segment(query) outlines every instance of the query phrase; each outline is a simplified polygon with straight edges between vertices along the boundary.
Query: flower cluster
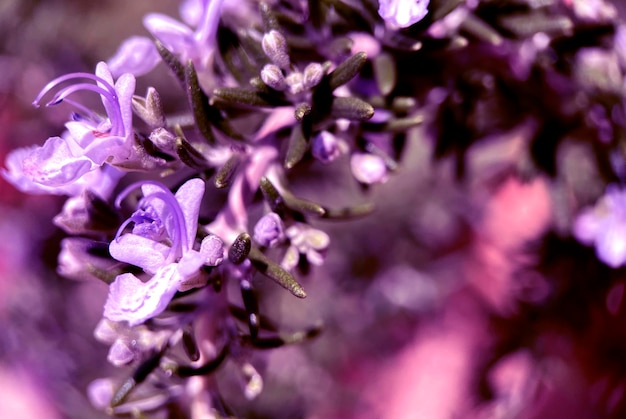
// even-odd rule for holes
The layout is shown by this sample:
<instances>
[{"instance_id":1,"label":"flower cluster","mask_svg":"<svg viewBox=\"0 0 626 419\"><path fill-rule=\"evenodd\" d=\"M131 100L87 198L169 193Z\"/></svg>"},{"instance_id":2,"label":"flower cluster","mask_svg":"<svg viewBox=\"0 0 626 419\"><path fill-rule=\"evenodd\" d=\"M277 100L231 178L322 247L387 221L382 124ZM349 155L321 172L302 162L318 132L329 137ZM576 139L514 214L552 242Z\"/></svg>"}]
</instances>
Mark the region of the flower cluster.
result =
<instances>
[{"instance_id":1,"label":"flower cluster","mask_svg":"<svg viewBox=\"0 0 626 419\"><path fill-rule=\"evenodd\" d=\"M367 200L372 190L392 183L409 150L420 145L424 135L434 138L432 159L449 161L459 183L487 163L471 158L471 150L489 143L494 133L522 132L511 162L498 155L485 176L495 184L512 173L522 178L553 176L557 192L567 191L575 203L597 201L595 208L572 211L555 222L560 233L596 248L597 257L613 269L626 265L626 196L614 183L626 180L623 132L626 126L625 93L626 46L624 26L613 25L615 10L602 1L450 1L408 0L352 1L273 1L185 0L179 9L182 21L160 14L148 14L142 22L152 37L130 37L110 60L97 64L94 73L71 73L54 79L35 97L34 106L67 105L73 110L63 132L37 145L11 151L0 174L23 193L67 195L66 204L53 222L71 236L62 240L58 272L67 277L99 279L107 283L108 293L95 337L110 346L108 361L116 367L132 369L126 379L96 379L88 389L94 406L114 415L157 411L177 402L186 415L198 408L219 417L229 414L221 404L215 371L228 363L243 384L243 395L251 400L263 390L262 376L252 364L254 350L299 343L318 334L319 324L289 336L262 313L255 288L265 277L287 291L294 300L305 298L310 273L322 268L335 240L325 223L369 215L373 205L352 205L333 198L351 194ZM135 92L136 80L160 65L171 72L187 99L164 107L158 86L149 88L143 97ZM598 161L612 163L582 175L557 164L573 142L588 144L591 134ZM392 289L395 275L422 284L428 281L408 267L402 272L392 269L380 286L385 297L410 309L413 300L433 305L439 294L429 289L425 298L409 299ZM601 178L606 194L581 186L583 176ZM79 92L98 95L103 105L95 110L82 103ZM422 227L429 231L458 228L447 217L435 218L440 224ZM333 196L315 195L318 177L333 185ZM438 231L439 243L448 244L448 233ZM311 186L299 190L303 177Z\"/></svg>"}]
</instances>

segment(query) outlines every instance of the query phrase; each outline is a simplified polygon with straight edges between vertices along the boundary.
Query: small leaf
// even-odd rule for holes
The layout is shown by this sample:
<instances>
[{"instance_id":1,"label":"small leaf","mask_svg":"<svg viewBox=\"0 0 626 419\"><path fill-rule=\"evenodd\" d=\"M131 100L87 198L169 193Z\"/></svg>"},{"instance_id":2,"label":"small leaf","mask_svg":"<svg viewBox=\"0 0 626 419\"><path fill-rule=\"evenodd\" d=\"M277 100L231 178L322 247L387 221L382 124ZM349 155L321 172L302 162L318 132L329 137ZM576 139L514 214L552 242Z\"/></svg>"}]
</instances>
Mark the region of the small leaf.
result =
<instances>
[{"instance_id":1,"label":"small leaf","mask_svg":"<svg viewBox=\"0 0 626 419\"><path fill-rule=\"evenodd\" d=\"M314 338L320 334L322 330L322 325L321 323L304 331L298 332L291 334L282 334L275 336L263 338L259 338L250 340L250 344L257 349L273 349L291 344L297 344L310 339Z\"/></svg>"},{"instance_id":2,"label":"small leaf","mask_svg":"<svg viewBox=\"0 0 626 419\"><path fill-rule=\"evenodd\" d=\"M184 67L180 62L176 56L166 48L159 40L155 41L157 50L165 63L170 69L183 86L185 85L185 71Z\"/></svg>"},{"instance_id":3,"label":"small leaf","mask_svg":"<svg viewBox=\"0 0 626 419\"><path fill-rule=\"evenodd\" d=\"M347 59L337 66L328 76L328 82L331 89L333 90L340 86L341 86L353 79L360 72L367 60L367 54L364 52L358 52Z\"/></svg>"},{"instance_id":4,"label":"small leaf","mask_svg":"<svg viewBox=\"0 0 626 419\"><path fill-rule=\"evenodd\" d=\"M239 235L235 240L231 246L228 252L228 257L230 261L234 264L238 265L244 262L250 251L251 247L251 238L249 234L244 232Z\"/></svg>"},{"instance_id":5,"label":"small leaf","mask_svg":"<svg viewBox=\"0 0 626 419\"><path fill-rule=\"evenodd\" d=\"M506 16L498 20L499 24L504 28L511 32L516 36L521 39L529 37L539 32L544 32L549 34L560 33L565 33L571 30L574 26L572 21L567 16L550 16L543 13L532 13L534 14Z\"/></svg>"},{"instance_id":6,"label":"small leaf","mask_svg":"<svg viewBox=\"0 0 626 419\"><path fill-rule=\"evenodd\" d=\"M359 121L365 121L371 118L374 114L374 108L368 103L356 97L335 97L332 104L331 115L335 118L342 118Z\"/></svg>"},{"instance_id":7,"label":"small leaf","mask_svg":"<svg viewBox=\"0 0 626 419\"><path fill-rule=\"evenodd\" d=\"M306 200L295 196L289 192L283 192L283 198L286 206L293 211L301 213L313 215L318 216L324 216L326 210L320 205L312 201Z\"/></svg>"},{"instance_id":8,"label":"small leaf","mask_svg":"<svg viewBox=\"0 0 626 419\"><path fill-rule=\"evenodd\" d=\"M502 38L496 30L484 21L472 13L468 13L466 17L461 24L460 29L465 32L483 41L494 45L498 45L502 43Z\"/></svg>"},{"instance_id":9,"label":"small leaf","mask_svg":"<svg viewBox=\"0 0 626 419\"><path fill-rule=\"evenodd\" d=\"M326 208L323 218L330 219L348 219L365 216L371 214L374 210L374 205L367 202L366 204L350 207L335 209L330 209Z\"/></svg>"},{"instance_id":10,"label":"small leaf","mask_svg":"<svg viewBox=\"0 0 626 419\"><path fill-rule=\"evenodd\" d=\"M139 365L131 377L129 377L115 393L112 398L110 404L111 407L115 407L123 403L136 386L144 381L150 373L156 369L159 365L165 349L153 354Z\"/></svg>"},{"instance_id":11,"label":"small leaf","mask_svg":"<svg viewBox=\"0 0 626 419\"><path fill-rule=\"evenodd\" d=\"M185 66L185 79L187 96L192 110L197 127L202 135L212 144L216 141L211 130L211 125L207 116L209 112L209 103L208 98L200 87L198 80L196 71L192 61L190 59Z\"/></svg>"},{"instance_id":12,"label":"small leaf","mask_svg":"<svg viewBox=\"0 0 626 419\"><path fill-rule=\"evenodd\" d=\"M387 95L392 92L396 84L397 79L395 62L390 54L386 53L381 53L373 59L373 68L379 90L382 95Z\"/></svg>"},{"instance_id":13,"label":"small leaf","mask_svg":"<svg viewBox=\"0 0 626 419\"><path fill-rule=\"evenodd\" d=\"M194 169L203 170L210 168L208 162L201 153L196 150L188 141L181 137L177 137L176 142L176 148L177 154L181 161L186 165Z\"/></svg>"},{"instance_id":14,"label":"small leaf","mask_svg":"<svg viewBox=\"0 0 626 419\"><path fill-rule=\"evenodd\" d=\"M277 96L273 96L264 94L255 90L237 87L222 87L214 90L213 95L213 99L216 105L224 104L235 105L242 105L248 107L267 107L284 106L290 104L286 100Z\"/></svg>"},{"instance_id":15,"label":"small leaf","mask_svg":"<svg viewBox=\"0 0 626 419\"><path fill-rule=\"evenodd\" d=\"M265 198L273 212L280 214L286 209L283 198L273 184L265 177L260 178L260 188Z\"/></svg>"},{"instance_id":16,"label":"small leaf","mask_svg":"<svg viewBox=\"0 0 626 419\"><path fill-rule=\"evenodd\" d=\"M232 178L238 167L239 167L240 159L238 155L234 153L227 161L219 170L216 175L214 183L217 188L221 189L229 186Z\"/></svg>"},{"instance_id":17,"label":"small leaf","mask_svg":"<svg viewBox=\"0 0 626 419\"><path fill-rule=\"evenodd\" d=\"M289 142L284 165L286 169L291 169L303 158L308 148L309 142L303 131L303 127L302 124L297 124L293 126Z\"/></svg>"},{"instance_id":18,"label":"small leaf","mask_svg":"<svg viewBox=\"0 0 626 419\"><path fill-rule=\"evenodd\" d=\"M248 256L248 258L259 271L289 291L295 296L299 298L306 298L306 293L302 287L291 274L274 262L268 259L259 249L252 247Z\"/></svg>"}]
</instances>

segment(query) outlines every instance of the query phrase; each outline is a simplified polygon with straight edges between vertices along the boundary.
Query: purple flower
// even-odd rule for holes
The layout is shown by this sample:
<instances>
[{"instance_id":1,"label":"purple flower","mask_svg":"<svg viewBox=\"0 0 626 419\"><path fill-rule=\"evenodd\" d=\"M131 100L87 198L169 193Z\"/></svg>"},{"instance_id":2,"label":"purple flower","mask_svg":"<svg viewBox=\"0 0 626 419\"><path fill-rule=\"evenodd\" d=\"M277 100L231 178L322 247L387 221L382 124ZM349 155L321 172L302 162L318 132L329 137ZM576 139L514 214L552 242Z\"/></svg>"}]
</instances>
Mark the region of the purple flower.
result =
<instances>
[{"instance_id":1,"label":"purple flower","mask_svg":"<svg viewBox=\"0 0 626 419\"><path fill-rule=\"evenodd\" d=\"M272 247L284 239L284 227L283 222L279 215L273 212L270 212L262 217L256 224L254 228L254 240L262 246Z\"/></svg>"},{"instance_id":2,"label":"purple flower","mask_svg":"<svg viewBox=\"0 0 626 419\"><path fill-rule=\"evenodd\" d=\"M117 77L125 73L130 73L137 77L149 73L162 60L152 39L140 36L133 36L124 41L120 46L114 56L109 59L107 63L112 74Z\"/></svg>"},{"instance_id":3,"label":"purple flower","mask_svg":"<svg viewBox=\"0 0 626 419\"><path fill-rule=\"evenodd\" d=\"M616 268L626 264L626 191L614 186L609 186L606 191L594 207L583 210L577 217L573 226L573 235L582 243L588 245L594 245L598 258L611 267Z\"/></svg>"},{"instance_id":4,"label":"purple flower","mask_svg":"<svg viewBox=\"0 0 626 419\"><path fill-rule=\"evenodd\" d=\"M324 253L330 243L330 238L326 233L303 223L296 223L288 228L285 233L290 240L290 245L280 265L287 270L292 270L298 263L300 254L305 255L309 263L318 266L322 266L324 259Z\"/></svg>"},{"instance_id":5,"label":"purple flower","mask_svg":"<svg viewBox=\"0 0 626 419\"><path fill-rule=\"evenodd\" d=\"M94 336L101 342L111 345L109 351L107 359L111 364L118 367L141 359L144 354L156 347L159 351L171 336L171 332L163 330L159 331L153 331L144 326L140 326L131 328L122 323L113 322L103 318L98 324L94 332Z\"/></svg>"},{"instance_id":6,"label":"purple flower","mask_svg":"<svg viewBox=\"0 0 626 419\"><path fill-rule=\"evenodd\" d=\"M391 28L406 28L416 23L424 18L428 12L429 0L379 0L379 14Z\"/></svg>"},{"instance_id":7,"label":"purple flower","mask_svg":"<svg viewBox=\"0 0 626 419\"><path fill-rule=\"evenodd\" d=\"M206 88L211 82L208 72L210 69L213 58L215 36L219 21L223 0L196 0L185 2L181 8L181 14L188 24L195 27L195 30L185 24L163 14L151 13L144 17L143 22L147 30L168 49L179 56L180 61L185 63L189 60L193 61L199 76L200 81Z\"/></svg>"},{"instance_id":8,"label":"purple flower","mask_svg":"<svg viewBox=\"0 0 626 419\"><path fill-rule=\"evenodd\" d=\"M213 235L205 236L198 250L194 250L200 204L204 193L205 185L201 179L191 179L181 186L174 196L164 185L147 181L132 185L120 194L117 200L117 205L133 189L140 186L144 196L139 202L138 209L120 228L116 239L112 241L109 247L110 254L116 259L142 268L147 273L153 275L146 283L130 273L119 275L111 285L103 316L114 321L128 321L131 326L140 324L164 311L176 291L183 291L206 284L206 278L199 269L204 265L215 266L223 260L223 244L219 238ZM133 224L132 233L121 234L129 224Z\"/></svg>"},{"instance_id":9,"label":"purple flower","mask_svg":"<svg viewBox=\"0 0 626 419\"><path fill-rule=\"evenodd\" d=\"M311 154L322 163L330 163L349 150L345 141L339 139L333 134L327 131L322 131L313 138L311 149Z\"/></svg>"},{"instance_id":10,"label":"purple flower","mask_svg":"<svg viewBox=\"0 0 626 419\"><path fill-rule=\"evenodd\" d=\"M356 153L351 156L351 167L354 177L360 182L365 184L384 183L387 179L387 169L384 160L378 156L366 153Z\"/></svg>"},{"instance_id":11,"label":"purple flower","mask_svg":"<svg viewBox=\"0 0 626 419\"><path fill-rule=\"evenodd\" d=\"M46 105L54 105L64 101L73 105L82 113L73 115L73 120L66 124L67 131L60 137L51 137L41 146L33 146L15 150L7 156L8 171L3 171L2 175L19 189L26 192L76 195L87 187L98 183L98 175L87 177L89 173L98 169L106 163L114 165L127 165L134 160L134 135L132 127L132 116L131 101L135 85L135 77L129 74L122 75L115 84L106 63L99 63L96 68L96 74L80 73L73 73L58 78L49 83L40 93L33 103L38 106L43 97L54 88L67 81L76 81L82 79L92 80L96 84L81 82L75 83L60 89ZM103 117L68 98L71 94L83 90L93 91L101 96L107 117Z\"/></svg>"}]
</instances>

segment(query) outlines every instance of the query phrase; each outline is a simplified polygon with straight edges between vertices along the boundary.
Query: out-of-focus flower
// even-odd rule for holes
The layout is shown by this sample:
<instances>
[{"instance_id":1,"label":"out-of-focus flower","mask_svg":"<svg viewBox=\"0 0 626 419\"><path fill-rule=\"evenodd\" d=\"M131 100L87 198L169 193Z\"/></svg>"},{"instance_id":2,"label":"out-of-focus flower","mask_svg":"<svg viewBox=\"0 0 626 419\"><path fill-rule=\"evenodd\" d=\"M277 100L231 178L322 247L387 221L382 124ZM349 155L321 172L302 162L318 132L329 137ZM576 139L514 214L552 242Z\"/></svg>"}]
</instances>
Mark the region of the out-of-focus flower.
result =
<instances>
[{"instance_id":1,"label":"out-of-focus flower","mask_svg":"<svg viewBox=\"0 0 626 419\"><path fill-rule=\"evenodd\" d=\"M617 9L611 4L603 0L564 0L564 3L572 7L576 15L580 18L586 20L605 20L617 18Z\"/></svg>"},{"instance_id":2,"label":"out-of-focus flower","mask_svg":"<svg viewBox=\"0 0 626 419\"><path fill-rule=\"evenodd\" d=\"M262 246L272 247L284 239L284 227L283 222L279 215L273 212L270 212L262 217L256 224L254 228L254 240Z\"/></svg>"},{"instance_id":3,"label":"out-of-focus flower","mask_svg":"<svg viewBox=\"0 0 626 419\"><path fill-rule=\"evenodd\" d=\"M322 163L329 163L333 161L343 154L347 152L349 148L345 141L341 140L331 133L327 131L322 131L313 138L311 149L311 154Z\"/></svg>"},{"instance_id":4,"label":"out-of-focus flower","mask_svg":"<svg viewBox=\"0 0 626 419\"><path fill-rule=\"evenodd\" d=\"M573 231L574 236L582 243L588 245L594 245L598 258L611 267L616 268L626 264L626 191L614 186L609 186L604 194L593 208L587 208L580 213L574 222Z\"/></svg>"},{"instance_id":5,"label":"out-of-focus flower","mask_svg":"<svg viewBox=\"0 0 626 419\"><path fill-rule=\"evenodd\" d=\"M149 281L143 282L131 273L120 274L111 285L103 316L114 321L128 321L131 326L139 324L163 311L175 293L193 288L204 284L206 280L199 270L204 265L216 266L223 260L223 247L216 242L219 238L211 234L204 238L198 251L193 249L197 229L199 209L205 186L201 179L191 179L181 186L174 196L168 188L155 182L144 182L140 184L144 196L139 203L139 208L120 228L119 235L130 223L134 224L132 232L120 235L109 246L110 253L116 259L140 267L153 276ZM139 185L133 184L118 197L118 202L125 197L128 192ZM172 245L163 244L167 239Z\"/></svg>"},{"instance_id":6,"label":"out-of-focus flower","mask_svg":"<svg viewBox=\"0 0 626 419\"><path fill-rule=\"evenodd\" d=\"M379 14L391 28L406 28L418 22L424 18L428 12L429 0L379 0Z\"/></svg>"},{"instance_id":7,"label":"out-of-focus flower","mask_svg":"<svg viewBox=\"0 0 626 419\"><path fill-rule=\"evenodd\" d=\"M330 243L330 238L326 233L320 230L313 228L306 224L302 223L296 223L288 228L285 232L286 236L290 239L290 245L281 263L284 268L291 271L298 263L300 254L304 255L309 263L318 266L322 266L324 259L324 252Z\"/></svg>"},{"instance_id":8,"label":"out-of-focus flower","mask_svg":"<svg viewBox=\"0 0 626 419\"><path fill-rule=\"evenodd\" d=\"M136 360L140 360L143 355L154 348L160 349L170 337L171 333L167 331L153 331L144 326L140 326L131 328L122 323L114 322L103 318L98 324L94 332L94 336L101 342L111 345L108 355L107 360L115 366L120 366L131 363Z\"/></svg>"},{"instance_id":9,"label":"out-of-focus flower","mask_svg":"<svg viewBox=\"0 0 626 419\"><path fill-rule=\"evenodd\" d=\"M113 57L108 60L108 64L112 74L116 77L126 72L138 77L148 73L162 60L152 40L146 37L138 36L132 36L122 43Z\"/></svg>"},{"instance_id":10,"label":"out-of-focus flower","mask_svg":"<svg viewBox=\"0 0 626 419\"><path fill-rule=\"evenodd\" d=\"M115 84L106 63L97 64L95 75L84 73L72 73L53 80L41 92L33 104L38 105L45 94L66 80L89 79L95 81L96 85L82 82L70 85L61 89L47 105L53 105L65 101L77 107L83 113L74 115L72 121L66 123L67 130L62 137L50 137L43 146L34 146L15 150L8 155L6 163L9 171L2 170L2 176L24 192L41 193L66 194L74 195L88 187L96 187L100 180L99 175L91 173L106 164L128 166L134 158L131 101L135 86L135 77L129 74L122 75ZM107 115L106 119L79 104L67 99L70 94L82 90L97 92L101 97Z\"/></svg>"},{"instance_id":11,"label":"out-of-focus flower","mask_svg":"<svg viewBox=\"0 0 626 419\"><path fill-rule=\"evenodd\" d=\"M351 157L351 167L354 177L360 182L365 184L384 183L387 179L387 169L384 160L378 156L366 153L354 153Z\"/></svg>"}]
</instances>

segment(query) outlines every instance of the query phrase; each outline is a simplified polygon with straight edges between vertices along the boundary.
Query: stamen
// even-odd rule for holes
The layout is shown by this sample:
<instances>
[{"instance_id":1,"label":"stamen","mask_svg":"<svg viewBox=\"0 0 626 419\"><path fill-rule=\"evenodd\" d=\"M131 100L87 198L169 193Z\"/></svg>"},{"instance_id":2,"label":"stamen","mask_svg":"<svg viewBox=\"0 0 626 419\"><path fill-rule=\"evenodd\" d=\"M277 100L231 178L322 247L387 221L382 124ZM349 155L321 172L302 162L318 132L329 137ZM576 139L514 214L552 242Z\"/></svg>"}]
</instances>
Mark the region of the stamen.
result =
<instances>
[{"instance_id":1,"label":"stamen","mask_svg":"<svg viewBox=\"0 0 626 419\"><path fill-rule=\"evenodd\" d=\"M115 115L108 115L112 125L111 134L117 136L122 136L124 133L123 121L121 113L120 105L115 88L106 80L93 74L80 72L81 73L71 73L57 78L48 83L40 92L33 102L33 106L39 107L42 99L47 93L64 82L77 79L87 79L95 81L96 85L85 83L79 83L62 88L45 106L52 106L64 101L66 97L75 92L81 90L90 90L99 94L109 103L114 111ZM85 107L75 102L66 101L82 111L86 111ZM89 111L86 113L94 113Z\"/></svg>"},{"instance_id":2,"label":"stamen","mask_svg":"<svg viewBox=\"0 0 626 419\"><path fill-rule=\"evenodd\" d=\"M33 102L33 106L38 107L41 100L47 93L55 87L64 82L70 80L74 79L85 78L93 80L103 85L112 95L116 94L114 87L107 81L93 74L81 72L72 73L61 76L49 82L40 92Z\"/></svg>"},{"instance_id":3,"label":"stamen","mask_svg":"<svg viewBox=\"0 0 626 419\"><path fill-rule=\"evenodd\" d=\"M190 249L187 243L186 230L186 223L179 204L175 199L173 194L169 190L166 192L161 192L153 193L141 199L138 205L145 205L156 199L160 199L165 204L167 208L174 212L174 222L173 231L169 231L167 222L163 221L166 229L172 241L172 250L174 253L175 257L181 257L183 249Z\"/></svg>"},{"instance_id":4,"label":"stamen","mask_svg":"<svg viewBox=\"0 0 626 419\"><path fill-rule=\"evenodd\" d=\"M111 134L119 136L124 135L120 105L116 93L112 94L107 90L95 85L83 83L68 86L57 92L50 102L45 105L50 106L56 105L64 100L68 96L75 92L82 90L89 90L98 93L112 105L115 115L108 115L111 122Z\"/></svg>"},{"instance_id":5,"label":"stamen","mask_svg":"<svg viewBox=\"0 0 626 419\"><path fill-rule=\"evenodd\" d=\"M148 203L153 199L160 199L173 213L176 233L173 237L173 232L168 231L173 243L172 248L178 251L174 253L182 253L182 249L190 249L191 245L187 239L186 230L187 232L185 218L181 208L173 193L163 185L155 181L138 181L125 188L117 197L115 201L116 208L121 208L121 201L127 197L132 191L139 188L144 185L151 185L158 188L161 192L152 193L142 198L138 204L138 208ZM130 218L127 222L133 221ZM165 225L167 230L167 223Z\"/></svg>"}]
</instances>

